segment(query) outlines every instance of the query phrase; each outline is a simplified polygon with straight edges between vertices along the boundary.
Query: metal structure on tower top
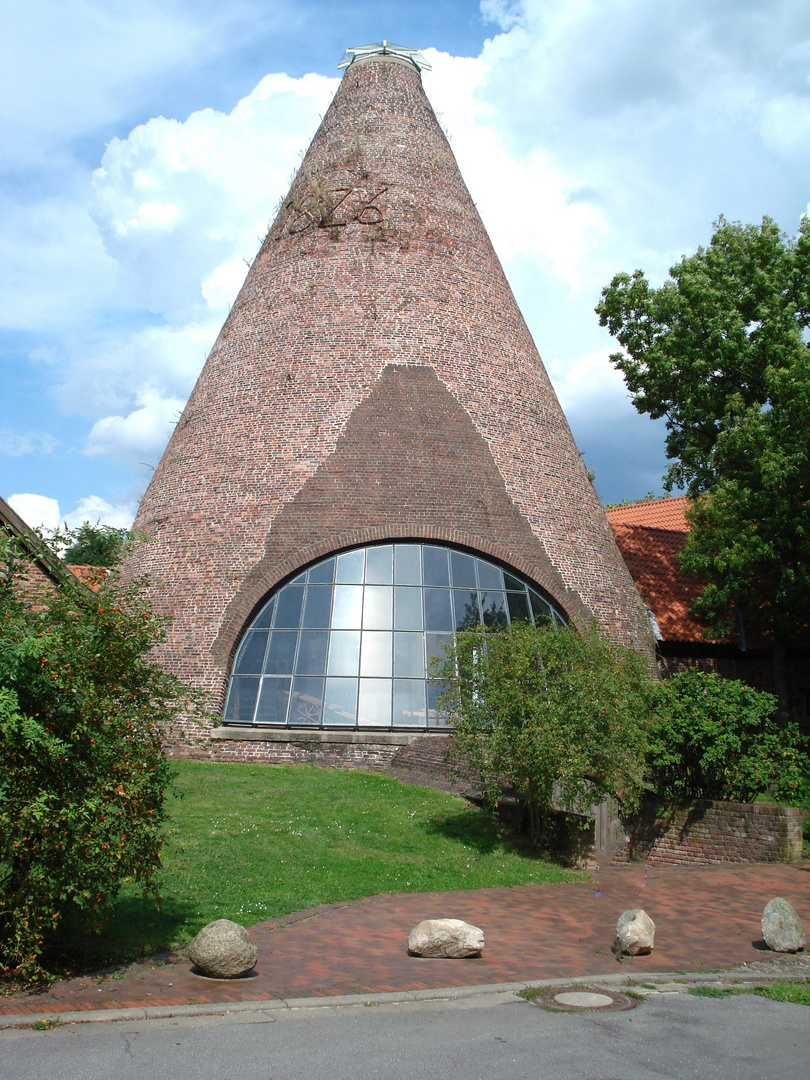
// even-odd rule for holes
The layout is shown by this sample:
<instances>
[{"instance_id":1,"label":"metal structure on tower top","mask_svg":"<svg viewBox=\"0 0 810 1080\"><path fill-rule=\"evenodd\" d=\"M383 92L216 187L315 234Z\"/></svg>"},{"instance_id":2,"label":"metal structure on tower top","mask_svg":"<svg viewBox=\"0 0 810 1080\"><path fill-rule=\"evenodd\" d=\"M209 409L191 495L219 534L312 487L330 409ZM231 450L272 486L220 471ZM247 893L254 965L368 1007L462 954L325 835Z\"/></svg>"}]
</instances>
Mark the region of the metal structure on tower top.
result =
<instances>
[{"instance_id":1,"label":"metal structure on tower top","mask_svg":"<svg viewBox=\"0 0 810 1080\"><path fill-rule=\"evenodd\" d=\"M431 70L431 66L419 51L384 41L359 47L347 48L338 66L339 69L348 67L352 62L374 56L390 55L411 63L420 70Z\"/></svg>"}]
</instances>

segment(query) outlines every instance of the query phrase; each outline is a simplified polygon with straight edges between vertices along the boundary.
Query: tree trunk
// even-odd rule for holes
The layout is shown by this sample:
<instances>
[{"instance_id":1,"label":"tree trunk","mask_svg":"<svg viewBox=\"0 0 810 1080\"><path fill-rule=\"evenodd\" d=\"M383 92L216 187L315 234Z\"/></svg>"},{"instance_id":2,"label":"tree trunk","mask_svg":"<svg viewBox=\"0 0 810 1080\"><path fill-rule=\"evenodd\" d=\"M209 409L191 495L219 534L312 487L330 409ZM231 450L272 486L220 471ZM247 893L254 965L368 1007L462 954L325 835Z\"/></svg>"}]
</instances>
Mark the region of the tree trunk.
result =
<instances>
[{"instance_id":1,"label":"tree trunk","mask_svg":"<svg viewBox=\"0 0 810 1080\"><path fill-rule=\"evenodd\" d=\"M773 672L775 692L777 697L777 721L782 728L786 727L790 720L790 700L786 661L786 648L783 641L774 641L773 648Z\"/></svg>"}]
</instances>

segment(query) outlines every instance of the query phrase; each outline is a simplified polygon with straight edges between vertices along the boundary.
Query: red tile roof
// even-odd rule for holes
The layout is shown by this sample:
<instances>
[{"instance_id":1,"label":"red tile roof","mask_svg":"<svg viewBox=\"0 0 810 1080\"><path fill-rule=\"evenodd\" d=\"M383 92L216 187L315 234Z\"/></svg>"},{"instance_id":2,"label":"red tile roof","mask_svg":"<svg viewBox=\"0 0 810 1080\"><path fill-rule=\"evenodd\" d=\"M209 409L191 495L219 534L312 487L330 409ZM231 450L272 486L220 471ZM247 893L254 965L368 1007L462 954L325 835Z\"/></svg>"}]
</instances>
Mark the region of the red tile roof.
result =
<instances>
[{"instance_id":1,"label":"red tile roof","mask_svg":"<svg viewBox=\"0 0 810 1080\"><path fill-rule=\"evenodd\" d=\"M89 587L93 592L97 591L101 583L109 572L106 568L88 565L74 565L66 564L68 570L84 584Z\"/></svg>"},{"instance_id":2,"label":"red tile roof","mask_svg":"<svg viewBox=\"0 0 810 1080\"><path fill-rule=\"evenodd\" d=\"M701 584L699 580L685 575L680 571L678 556L683 546L686 529L669 529L610 522L616 542L642 598L655 617L664 641L702 642L703 624L690 613L690 605L700 592Z\"/></svg>"},{"instance_id":3,"label":"red tile roof","mask_svg":"<svg viewBox=\"0 0 810 1080\"><path fill-rule=\"evenodd\" d=\"M690 606L701 590L701 580L682 574L678 558L689 529L685 514L689 503L688 496L670 498L610 508L605 512L618 546L641 596L654 615L664 642L703 642L703 623L690 613ZM735 636L721 641L737 640Z\"/></svg>"},{"instance_id":4,"label":"red tile roof","mask_svg":"<svg viewBox=\"0 0 810 1080\"><path fill-rule=\"evenodd\" d=\"M689 528L685 515L689 500L687 496L669 498L615 507L606 510L606 515L611 526L617 525L638 526L654 529L663 529L685 534Z\"/></svg>"}]
</instances>

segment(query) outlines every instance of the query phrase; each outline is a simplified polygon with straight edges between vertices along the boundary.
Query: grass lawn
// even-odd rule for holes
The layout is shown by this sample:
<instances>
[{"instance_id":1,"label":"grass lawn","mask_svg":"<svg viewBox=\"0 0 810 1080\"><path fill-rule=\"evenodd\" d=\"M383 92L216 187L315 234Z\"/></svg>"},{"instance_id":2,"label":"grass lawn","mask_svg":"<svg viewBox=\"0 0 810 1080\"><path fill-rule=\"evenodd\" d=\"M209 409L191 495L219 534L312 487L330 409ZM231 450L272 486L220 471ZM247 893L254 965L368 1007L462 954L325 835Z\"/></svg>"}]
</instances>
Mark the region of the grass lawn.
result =
<instances>
[{"instance_id":1,"label":"grass lawn","mask_svg":"<svg viewBox=\"0 0 810 1080\"><path fill-rule=\"evenodd\" d=\"M456 795L409 785L371 773L301 766L277 766L176 761L178 777L175 793L168 796L169 825L160 884L162 900L158 908L132 888L124 888L102 938L80 943L84 962L95 965L163 950L187 942L207 921L228 917L247 926L316 905L387 893L461 889L573 880L578 874L530 853L479 810Z\"/></svg>"},{"instance_id":2,"label":"grass lawn","mask_svg":"<svg viewBox=\"0 0 810 1080\"><path fill-rule=\"evenodd\" d=\"M810 979L803 980L787 980L767 985L730 989L696 986L691 989L690 993L696 996L717 998L741 994L753 994L765 997L774 1001L791 1003L810 1006Z\"/></svg>"}]
</instances>

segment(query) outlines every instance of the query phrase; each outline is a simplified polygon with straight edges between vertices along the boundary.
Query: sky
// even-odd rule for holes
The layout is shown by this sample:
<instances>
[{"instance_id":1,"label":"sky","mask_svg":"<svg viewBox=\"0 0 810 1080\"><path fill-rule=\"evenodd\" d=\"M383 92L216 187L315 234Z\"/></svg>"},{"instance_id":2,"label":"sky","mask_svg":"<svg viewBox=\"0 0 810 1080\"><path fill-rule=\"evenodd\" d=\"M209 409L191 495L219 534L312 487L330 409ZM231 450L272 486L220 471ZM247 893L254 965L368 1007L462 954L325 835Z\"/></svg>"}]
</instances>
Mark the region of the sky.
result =
<instances>
[{"instance_id":1,"label":"sky","mask_svg":"<svg viewBox=\"0 0 810 1080\"><path fill-rule=\"evenodd\" d=\"M810 201L810 7L805 0L428 0L330 3L316 0L31 0L6 8L0 54L0 493L30 525L128 524L278 204L338 84L343 49L385 39L423 52L433 67L423 79L557 392L604 503L662 493L664 422L637 415L608 356L616 347L593 313L602 289L617 272L640 269L658 286L674 263L708 242L717 217L758 223L766 214L793 235Z\"/></svg>"}]
</instances>

